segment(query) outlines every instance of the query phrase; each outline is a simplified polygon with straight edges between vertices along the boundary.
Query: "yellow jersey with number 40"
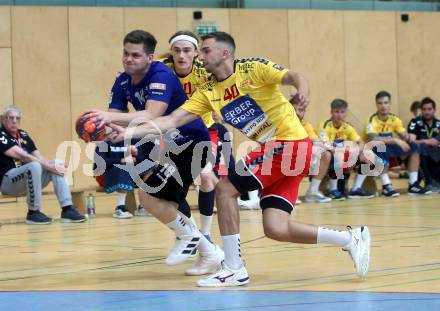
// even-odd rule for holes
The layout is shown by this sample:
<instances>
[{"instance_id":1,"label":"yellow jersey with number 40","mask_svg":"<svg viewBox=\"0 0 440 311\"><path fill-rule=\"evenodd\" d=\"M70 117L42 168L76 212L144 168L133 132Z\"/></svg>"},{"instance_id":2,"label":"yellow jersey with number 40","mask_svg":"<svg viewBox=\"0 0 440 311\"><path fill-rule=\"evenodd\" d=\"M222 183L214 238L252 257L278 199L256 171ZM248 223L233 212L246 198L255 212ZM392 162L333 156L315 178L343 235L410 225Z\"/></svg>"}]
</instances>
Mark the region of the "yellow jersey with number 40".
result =
<instances>
[{"instance_id":1,"label":"yellow jersey with number 40","mask_svg":"<svg viewBox=\"0 0 440 311\"><path fill-rule=\"evenodd\" d=\"M281 92L279 87L283 76L289 71L268 60L260 58L250 58L235 60L235 70L233 74L223 81L218 81L214 76L198 90L190 98L181 108L201 116L210 111L214 111L221 115L225 122L238 129L250 139L262 143L272 140L300 140L308 136L296 114L293 107Z\"/></svg>"},{"instance_id":2,"label":"yellow jersey with number 40","mask_svg":"<svg viewBox=\"0 0 440 311\"><path fill-rule=\"evenodd\" d=\"M178 75L175 70L173 61L172 56L167 57L159 60L162 62L173 70L173 71L179 79L188 98L202 85L207 81L210 74L204 69L203 64L198 58L195 58L193 62L192 71L187 75L183 77ZM212 117L212 113L210 112L202 116L202 120L208 128L212 126L215 123Z\"/></svg>"}]
</instances>

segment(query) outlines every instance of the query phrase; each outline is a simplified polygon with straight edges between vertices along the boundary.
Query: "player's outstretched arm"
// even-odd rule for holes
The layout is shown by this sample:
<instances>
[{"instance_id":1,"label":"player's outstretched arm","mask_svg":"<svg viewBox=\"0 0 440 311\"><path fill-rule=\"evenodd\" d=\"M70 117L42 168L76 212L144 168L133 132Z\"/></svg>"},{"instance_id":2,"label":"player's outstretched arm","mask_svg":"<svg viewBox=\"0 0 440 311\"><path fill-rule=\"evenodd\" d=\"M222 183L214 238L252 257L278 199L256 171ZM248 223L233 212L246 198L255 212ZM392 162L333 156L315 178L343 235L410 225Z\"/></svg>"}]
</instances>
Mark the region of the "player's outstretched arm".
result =
<instances>
[{"instance_id":1,"label":"player's outstretched arm","mask_svg":"<svg viewBox=\"0 0 440 311\"><path fill-rule=\"evenodd\" d=\"M95 109L88 111L91 117L95 117L98 122L98 127L100 127L110 123L126 126L130 124L131 122L136 121L137 123L146 122L164 114L168 106L165 102L154 100L148 100L146 104L147 109L140 111L125 113L114 109L107 111L103 111Z\"/></svg>"},{"instance_id":2,"label":"player's outstretched arm","mask_svg":"<svg viewBox=\"0 0 440 311\"><path fill-rule=\"evenodd\" d=\"M192 121L196 120L199 116L181 108L177 108L171 115L160 117L146 122L138 126L134 127L124 128L113 123L107 124L114 130L107 137L113 142L118 142L124 140L124 138L135 138L154 137L159 136L163 134L172 129L180 127Z\"/></svg>"}]
</instances>

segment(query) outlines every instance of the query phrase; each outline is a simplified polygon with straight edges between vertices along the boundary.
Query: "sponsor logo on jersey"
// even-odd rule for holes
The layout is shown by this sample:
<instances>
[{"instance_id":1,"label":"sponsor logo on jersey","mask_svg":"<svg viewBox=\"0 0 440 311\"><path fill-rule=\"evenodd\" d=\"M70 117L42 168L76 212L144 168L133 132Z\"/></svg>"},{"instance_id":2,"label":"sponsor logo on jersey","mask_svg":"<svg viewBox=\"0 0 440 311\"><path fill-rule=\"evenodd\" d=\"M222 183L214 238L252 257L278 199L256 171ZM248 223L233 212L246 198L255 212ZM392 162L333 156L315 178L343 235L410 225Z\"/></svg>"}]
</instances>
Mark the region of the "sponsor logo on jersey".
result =
<instances>
[{"instance_id":1,"label":"sponsor logo on jersey","mask_svg":"<svg viewBox=\"0 0 440 311\"><path fill-rule=\"evenodd\" d=\"M267 114L262 114L250 122L244 127L241 129L242 133L249 137L250 136L256 131L258 132L258 131L262 130L267 127L271 125L267 122L268 118Z\"/></svg>"},{"instance_id":2,"label":"sponsor logo on jersey","mask_svg":"<svg viewBox=\"0 0 440 311\"><path fill-rule=\"evenodd\" d=\"M142 89L139 91L135 92L134 96L138 101L141 105L144 105L146 101L145 94L144 95L144 90Z\"/></svg>"},{"instance_id":3,"label":"sponsor logo on jersey","mask_svg":"<svg viewBox=\"0 0 440 311\"><path fill-rule=\"evenodd\" d=\"M235 127L241 129L245 127L249 122L264 114L261 109L253 99L247 96L242 96L231 102L227 105L221 109L221 113L225 121Z\"/></svg>"},{"instance_id":4,"label":"sponsor logo on jersey","mask_svg":"<svg viewBox=\"0 0 440 311\"><path fill-rule=\"evenodd\" d=\"M125 146L111 146L110 144L110 151L113 152L125 152L127 151L127 147Z\"/></svg>"},{"instance_id":5,"label":"sponsor logo on jersey","mask_svg":"<svg viewBox=\"0 0 440 311\"><path fill-rule=\"evenodd\" d=\"M204 68L201 68L193 67L193 74L198 77L207 77L208 75L208 74Z\"/></svg>"},{"instance_id":6,"label":"sponsor logo on jersey","mask_svg":"<svg viewBox=\"0 0 440 311\"><path fill-rule=\"evenodd\" d=\"M280 71L284 70L284 67L281 66L277 64L273 64L273 66L272 67Z\"/></svg>"},{"instance_id":7,"label":"sponsor logo on jersey","mask_svg":"<svg viewBox=\"0 0 440 311\"><path fill-rule=\"evenodd\" d=\"M379 133L379 137L392 138L393 136L393 134L391 133Z\"/></svg>"},{"instance_id":8,"label":"sponsor logo on jersey","mask_svg":"<svg viewBox=\"0 0 440 311\"><path fill-rule=\"evenodd\" d=\"M254 63L248 62L250 63L238 63L238 66L239 72L243 72L246 73L250 71L253 71L254 69Z\"/></svg>"},{"instance_id":9,"label":"sponsor logo on jersey","mask_svg":"<svg viewBox=\"0 0 440 311\"><path fill-rule=\"evenodd\" d=\"M242 96L233 101L221 109L221 113L223 117L224 121L238 129L245 135L250 138L262 142L272 136L275 131L272 127L274 125L270 121L268 115L263 112L262 110L254 100L248 96ZM264 137L260 137L264 132Z\"/></svg>"},{"instance_id":10,"label":"sponsor logo on jersey","mask_svg":"<svg viewBox=\"0 0 440 311\"><path fill-rule=\"evenodd\" d=\"M242 88L248 87L253 85L254 84L252 80L248 79L245 80L240 82L240 83L239 87Z\"/></svg>"},{"instance_id":11,"label":"sponsor logo on jersey","mask_svg":"<svg viewBox=\"0 0 440 311\"><path fill-rule=\"evenodd\" d=\"M162 83L150 83L149 88L149 89L162 90L166 90L166 84Z\"/></svg>"}]
</instances>

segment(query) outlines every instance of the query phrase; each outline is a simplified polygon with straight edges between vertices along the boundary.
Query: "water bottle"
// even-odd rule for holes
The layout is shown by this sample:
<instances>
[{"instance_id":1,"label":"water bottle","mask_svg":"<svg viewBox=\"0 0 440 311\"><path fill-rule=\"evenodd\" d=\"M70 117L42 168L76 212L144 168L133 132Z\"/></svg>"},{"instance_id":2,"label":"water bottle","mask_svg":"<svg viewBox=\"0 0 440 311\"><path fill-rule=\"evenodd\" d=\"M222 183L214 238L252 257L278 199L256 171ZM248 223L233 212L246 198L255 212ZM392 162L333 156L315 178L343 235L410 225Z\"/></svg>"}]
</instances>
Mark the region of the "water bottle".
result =
<instances>
[{"instance_id":1,"label":"water bottle","mask_svg":"<svg viewBox=\"0 0 440 311\"><path fill-rule=\"evenodd\" d=\"M90 218L94 218L96 217L95 206L95 202L94 197L92 193L89 193L88 197L87 198L87 213L89 220Z\"/></svg>"}]
</instances>

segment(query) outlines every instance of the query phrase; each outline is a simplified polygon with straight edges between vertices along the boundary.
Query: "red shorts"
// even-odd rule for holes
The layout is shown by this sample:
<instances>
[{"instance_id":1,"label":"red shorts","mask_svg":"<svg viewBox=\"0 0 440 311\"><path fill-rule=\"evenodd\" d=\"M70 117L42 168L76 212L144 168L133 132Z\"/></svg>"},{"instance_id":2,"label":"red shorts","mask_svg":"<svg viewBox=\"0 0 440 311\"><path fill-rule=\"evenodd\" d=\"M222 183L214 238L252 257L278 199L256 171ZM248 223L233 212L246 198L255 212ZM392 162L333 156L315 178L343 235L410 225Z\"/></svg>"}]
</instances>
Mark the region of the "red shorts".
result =
<instances>
[{"instance_id":1,"label":"red shorts","mask_svg":"<svg viewBox=\"0 0 440 311\"><path fill-rule=\"evenodd\" d=\"M219 142L218 131L217 129L209 129L208 132L210 138L211 144L211 150L214 156L216 156L217 155L218 143Z\"/></svg>"},{"instance_id":2,"label":"red shorts","mask_svg":"<svg viewBox=\"0 0 440 311\"><path fill-rule=\"evenodd\" d=\"M95 179L99 186L104 187L104 175L99 175L101 176L95 176Z\"/></svg>"},{"instance_id":3,"label":"red shorts","mask_svg":"<svg viewBox=\"0 0 440 311\"><path fill-rule=\"evenodd\" d=\"M308 175L312 151L312 144L310 138L300 140L283 141L279 140L260 145L260 148L251 152L238 162L235 169L229 173L228 178L237 190L241 193L245 193L253 190L262 189L261 194L260 206L264 209L269 207L284 210L290 213L292 210L298 196L299 185L303 177Z\"/></svg>"}]
</instances>

